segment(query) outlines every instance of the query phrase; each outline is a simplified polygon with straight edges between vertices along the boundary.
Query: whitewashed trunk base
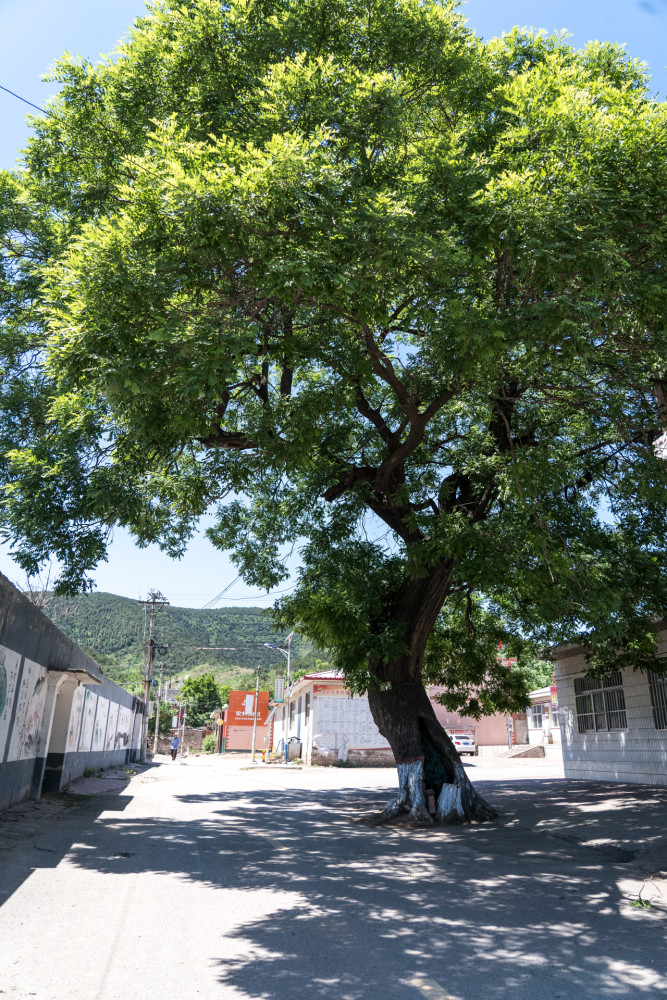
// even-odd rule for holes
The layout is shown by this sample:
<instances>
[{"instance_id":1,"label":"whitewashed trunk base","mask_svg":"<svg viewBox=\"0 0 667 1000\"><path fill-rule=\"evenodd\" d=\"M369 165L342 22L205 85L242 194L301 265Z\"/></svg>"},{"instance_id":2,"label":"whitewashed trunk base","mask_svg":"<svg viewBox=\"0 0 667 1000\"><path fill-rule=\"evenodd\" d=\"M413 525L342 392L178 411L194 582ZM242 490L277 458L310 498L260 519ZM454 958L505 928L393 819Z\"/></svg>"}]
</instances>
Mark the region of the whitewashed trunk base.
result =
<instances>
[{"instance_id":1,"label":"whitewashed trunk base","mask_svg":"<svg viewBox=\"0 0 667 1000\"><path fill-rule=\"evenodd\" d=\"M433 819L429 812L423 777L423 759L407 763L399 763L397 767L399 779L399 792L397 797L391 801L378 817L377 822L385 822L409 810L408 822L415 825L432 825Z\"/></svg>"},{"instance_id":2,"label":"whitewashed trunk base","mask_svg":"<svg viewBox=\"0 0 667 1000\"><path fill-rule=\"evenodd\" d=\"M449 823L464 822L466 818L463 806L461 786L445 783L443 785L437 801L436 820L437 823Z\"/></svg>"}]
</instances>

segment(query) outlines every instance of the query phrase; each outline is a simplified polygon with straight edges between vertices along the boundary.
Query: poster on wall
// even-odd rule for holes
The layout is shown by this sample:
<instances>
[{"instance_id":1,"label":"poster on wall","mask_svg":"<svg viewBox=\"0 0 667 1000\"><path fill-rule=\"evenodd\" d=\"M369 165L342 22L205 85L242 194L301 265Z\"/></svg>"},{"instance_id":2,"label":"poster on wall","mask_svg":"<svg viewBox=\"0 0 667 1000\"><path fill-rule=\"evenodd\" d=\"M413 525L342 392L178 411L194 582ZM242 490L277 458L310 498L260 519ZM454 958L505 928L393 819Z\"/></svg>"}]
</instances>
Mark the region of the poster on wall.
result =
<instances>
[{"instance_id":1,"label":"poster on wall","mask_svg":"<svg viewBox=\"0 0 667 1000\"><path fill-rule=\"evenodd\" d=\"M130 709L120 705L115 743L114 745L115 749L126 749L130 747L132 736L133 722L132 713Z\"/></svg>"},{"instance_id":2,"label":"poster on wall","mask_svg":"<svg viewBox=\"0 0 667 1000\"><path fill-rule=\"evenodd\" d=\"M104 749L104 744L109 707L109 700L99 695L98 704L93 733L92 746L92 751L100 751Z\"/></svg>"},{"instance_id":3,"label":"poster on wall","mask_svg":"<svg viewBox=\"0 0 667 1000\"><path fill-rule=\"evenodd\" d=\"M141 744L143 725L143 715L135 712L134 719L134 726L132 742L132 748L137 750L140 748Z\"/></svg>"},{"instance_id":4,"label":"poster on wall","mask_svg":"<svg viewBox=\"0 0 667 1000\"><path fill-rule=\"evenodd\" d=\"M9 724L11 719L22 658L19 654L0 645L0 761L3 760L9 733Z\"/></svg>"},{"instance_id":5,"label":"poster on wall","mask_svg":"<svg viewBox=\"0 0 667 1000\"><path fill-rule=\"evenodd\" d=\"M80 752L88 752L91 750L96 709L98 697L92 690L86 690L81 728L81 735L78 748Z\"/></svg>"},{"instance_id":6,"label":"poster on wall","mask_svg":"<svg viewBox=\"0 0 667 1000\"><path fill-rule=\"evenodd\" d=\"M114 750L119 711L119 705L116 703L111 703L109 710L106 731L106 736L104 744L105 751L109 751Z\"/></svg>"},{"instance_id":7,"label":"poster on wall","mask_svg":"<svg viewBox=\"0 0 667 1000\"><path fill-rule=\"evenodd\" d=\"M21 683L15 698L15 706L13 731L10 735L9 746L6 759L10 761L34 758L37 754L37 748L46 696L47 686L47 669L29 659L24 659Z\"/></svg>"},{"instance_id":8,"label":"poster on wall","mask_svg":"<svg viewBox=\"0 0 667 1000\"><path fill-rule=\"evenodd\" d=\"M367 698L335 695L330 697L319 695L316 702L316 714L315 723L316 741L324 745L337 746L346 738L346 746L354 748L379 748L389 746L372 719Z\"/></svg>"},{"instance_id":9,"label":"poster on wall","mask_svg":"<svg viewBox=\"0 0 667 1000\"><path fill-rule=\"evenodd\" d=\"M84 687L78 687L73 694L66 744L66 752L74 752L78 749L78 745L85 692Z\"/></svg>"}]
</instances>

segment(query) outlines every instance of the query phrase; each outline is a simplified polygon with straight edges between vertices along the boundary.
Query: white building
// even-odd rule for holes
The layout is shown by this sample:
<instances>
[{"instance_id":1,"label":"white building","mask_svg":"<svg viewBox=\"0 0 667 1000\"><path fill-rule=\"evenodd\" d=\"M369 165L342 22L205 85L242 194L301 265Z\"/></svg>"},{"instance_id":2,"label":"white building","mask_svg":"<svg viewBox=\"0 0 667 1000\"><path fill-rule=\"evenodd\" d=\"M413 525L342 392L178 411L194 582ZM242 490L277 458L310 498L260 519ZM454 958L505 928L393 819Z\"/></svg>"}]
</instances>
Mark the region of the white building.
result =
<instances>
[{"instance_id":1,"label":"white building","mask_svg":"<svg viewBox=\"0 0 667 1000\"><path fill-rule=\"evenodd\" d=\"M559 704L560 730L562 737L565 777L661 785L667 785L667 677L626 668L601 681L586 677L585 647L572 645L553 648ZM667 628L660 631L659 655L667 655Z\"/></svg>"},{"instance_id":2,"label":"white building","mask_svg":"<svg viewBox=\"0 0 667 1000\"><path fill-rule=\"evenodd\" d=\"M551 685L529 692L531 705L526 709L528 744L561 744L560 717L557 690L557 685Z\"/></svg>"},{"instance_id":3,"label":"white building","mask_svg":"<svg viewBox=\"0 0 667 1000\"><path fill-rule=\"evenodd\" d=\"M393 765L394 759L389 744L381 735L372 718L366 697L350 694L340 673L334 670L310 673L296 681L286 695L286 702L275 711L274 746L280 746L285 738L296 737L302 742L302 757L307 763L318 764L334 763L338 759L369 766Z\"/></svg>"}]
</instances>

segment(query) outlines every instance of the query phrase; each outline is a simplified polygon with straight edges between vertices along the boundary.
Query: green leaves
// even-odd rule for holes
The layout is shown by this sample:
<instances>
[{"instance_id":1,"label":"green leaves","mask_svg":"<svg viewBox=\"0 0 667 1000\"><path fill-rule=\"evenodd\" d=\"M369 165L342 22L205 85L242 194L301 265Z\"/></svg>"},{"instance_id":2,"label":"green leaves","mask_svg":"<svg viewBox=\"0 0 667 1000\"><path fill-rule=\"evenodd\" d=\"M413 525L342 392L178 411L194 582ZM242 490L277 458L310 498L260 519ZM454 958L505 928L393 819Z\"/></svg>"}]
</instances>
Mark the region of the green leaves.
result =
<instances>
[{"instance_id":1,"label":"green leaves","mask_svg":"<svg viewBox=\"0 0 667 1000\"><path fill-rule=\"evenodd\" d=\"M289 553L299 548L303 565L299 584L277 613L329 647L357 689L382 681L387 663L446 679L454 702L502 706L519 704L527 682L499 673L491 648L514 637L521 657L568 634L591 637L598 667L621 645L646 664L649 622L663 612L667 471L650 450L660 428L651 379L666 366L666 107L648 100L642 69L617 47L595 44L574 51L563 37L514 32L485 44L471 35L454 6L411 1L355 3L220 4L203 0L187 10L156 2L115 57L95 66L65 58L54 73L63 86L26 152L26 170L0 183L0 221L5 247L0 285L3 386L0 428L3 528L28 568L55 552L64 565L63 587L79 587L101 557L114 523L178 556L205 512L216 513L209 537L232 554L247 581L270 588L286 578Z\"/></svg>"}]
</instances>

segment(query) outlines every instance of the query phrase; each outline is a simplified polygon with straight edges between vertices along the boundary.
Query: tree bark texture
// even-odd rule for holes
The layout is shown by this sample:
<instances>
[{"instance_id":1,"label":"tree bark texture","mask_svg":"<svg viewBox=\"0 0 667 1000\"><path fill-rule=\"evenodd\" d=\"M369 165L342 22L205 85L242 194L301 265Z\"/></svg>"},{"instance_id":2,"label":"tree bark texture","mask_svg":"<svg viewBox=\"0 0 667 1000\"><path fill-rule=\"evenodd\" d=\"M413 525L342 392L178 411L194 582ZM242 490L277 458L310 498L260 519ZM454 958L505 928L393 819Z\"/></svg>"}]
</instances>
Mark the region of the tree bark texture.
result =
<instances>
[{"instance_id":1,"label":"tree bark texture","mask_svg":"<svg viewBox=\"0 0 667 1000\"><path fill-rule=\"evenodd\" d=\"M426 789L432 789L437 803L435 822L445 824L490 820L497 816L497 812L475 790L448 735L437 720L433 707L421 681L391 681L369 691L369 706L380 731L391 745L398 768L399 793L377 817L377 822L385 822L407 811L409 822L418 825L430 825L435 821L428 809Z\"/></svg>"}]
</instances>

